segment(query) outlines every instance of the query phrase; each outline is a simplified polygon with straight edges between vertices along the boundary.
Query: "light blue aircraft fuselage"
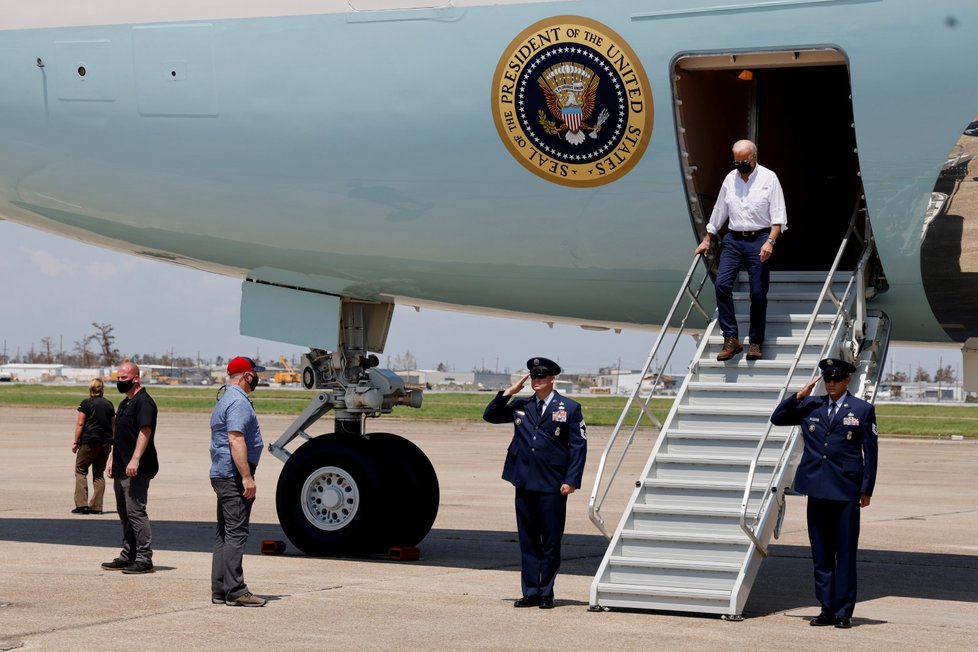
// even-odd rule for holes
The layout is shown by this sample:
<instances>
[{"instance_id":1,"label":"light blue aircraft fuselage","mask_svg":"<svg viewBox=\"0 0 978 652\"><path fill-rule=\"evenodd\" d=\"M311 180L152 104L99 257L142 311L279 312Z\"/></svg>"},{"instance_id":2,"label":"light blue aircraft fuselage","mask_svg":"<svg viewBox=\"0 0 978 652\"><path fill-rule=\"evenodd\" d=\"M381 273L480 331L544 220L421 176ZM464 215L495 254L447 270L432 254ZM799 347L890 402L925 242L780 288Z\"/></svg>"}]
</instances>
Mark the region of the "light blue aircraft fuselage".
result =
<instances>
[{"instance_id":1,"label":"light blue aircraft fuselage","mask_svg":"<svg viewBox=\"0 0 978 652\"><path fill-rule=\"evenodd\" d=\"M662 318L699 238L684 180L673 94L677 58L690 55L829 49L843 57L850 82L859 171L889 288L875 302L892 316L898 340L949 341L928 305L921 277L919 236L930 194L949 151L978 109L978 67L975 60L978 6L969 1L774 1L729 3L606 1L491 5L237 18L213 4L211 19L183 20L176 8L168 21L118 24L119 15L103 15L113 3L92 2L88 23L65 27L22 20L22 28L0 30L0 215L11 220L113 248L211 271L342 296L538 315L574 323L651 325ZM616 32L645 69L651 129L629 171L608 184L575 187L539 176L513 158L493 120L494 74L517 35L539 21L562 16L583 17ZM710 156L726 165L732 140L722 131ZM779 161L817 161L818 149L781 154ZM803 213L788 194L789 230ZM761 161L779 145L759 139ZM740 106L706 106L720 117ZM194 15L207 16L210 3L203 1ZM561 291L538 290L552 281Z\"/></svg>"}]
</instances>

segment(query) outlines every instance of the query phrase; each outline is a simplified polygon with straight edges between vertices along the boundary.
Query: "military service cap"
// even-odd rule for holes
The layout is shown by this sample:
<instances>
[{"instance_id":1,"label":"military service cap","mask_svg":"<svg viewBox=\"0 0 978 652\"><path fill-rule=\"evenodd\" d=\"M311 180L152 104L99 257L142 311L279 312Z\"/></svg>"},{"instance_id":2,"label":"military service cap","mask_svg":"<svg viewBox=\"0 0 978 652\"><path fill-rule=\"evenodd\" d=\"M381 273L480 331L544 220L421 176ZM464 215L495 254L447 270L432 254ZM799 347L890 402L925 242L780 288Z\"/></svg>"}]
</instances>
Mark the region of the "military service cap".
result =
<instances>
[{"instance_id":1,"label":"military service cap","mask_svg":"<svg viewBox=\"0 0 978 652\"><path fill-rule=\"evenodd\" d=\"M528 360L526 364L531 377L536 377L540 378L554 376L561 372L560 366L556 363L549 359L541 357L535 357Z\"/></svg>"},{"instance_id":2,"label":"military service cap","mask_svg":"<svg viewBox=\"0 0 978 652\"><path fill-rule=\"evenodd\" d=\"M827 358L820 361L818 365L822 372L822 378L832 380L841 380L847 377L856 371L856 368L851 364L843 360L835 358Z\"/></svg>"}]
</instances>

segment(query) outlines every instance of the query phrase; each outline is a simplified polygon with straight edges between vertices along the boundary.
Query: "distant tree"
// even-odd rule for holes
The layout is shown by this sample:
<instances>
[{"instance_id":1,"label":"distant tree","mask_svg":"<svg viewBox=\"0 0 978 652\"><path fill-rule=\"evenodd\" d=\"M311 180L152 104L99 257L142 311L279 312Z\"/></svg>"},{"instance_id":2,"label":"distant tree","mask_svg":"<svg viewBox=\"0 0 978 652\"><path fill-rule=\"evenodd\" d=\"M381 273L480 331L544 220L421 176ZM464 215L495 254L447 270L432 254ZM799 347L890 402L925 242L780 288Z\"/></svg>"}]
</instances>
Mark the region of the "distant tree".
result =
<instances>
[{"instance_id":1,"label":"distant tree","mask_svg":"<svg viewBox=\"0 0 978 652\"><path fill-rule=\"evenodd\" d=\"M931 382L931 377L929 373L925 371L922 367L918 367L914 377L914 381L920 383L924 383Z\"/></svg>"},{"instance_id":2,"label":"distant tree","mask_svg":"<svg viewBox=\"0 0 978 652\"><path fill-rule=\"evenodd\" d=\"M53 338L49 336L41 337L41 343L43 351L40 357L41 362L49 364L54 362L54 358L52 350L53 348Z\"/></svg>"},{"instance_id":3,"label":"distant tree","mask_svg":"<svg viewBox=\"0 0 978 652\"><path fill-rule=\"evenodd\" d=\"M903 372L892 372L886 375L886 381L890 383L906 383L909 379L907 374Z\"/></svg>"},{"instance_id":4,"label":"distant tree","mask_svg":"<svg viewBox=\"0 0 978 652\"><path fill-rule=\"evenodd\" d=\"M935 382L952 383L956 382L956 374L954 369L949 364L937 370L934 378Z\"/></svg>"},{"instance_id":5,"label":"distant tree","mask_svg":"<svg viewBox=\"0 0 978 652\"><path fill-rule=\"evenodd\" d=\"M82 367L89 367L93 365L95 361L95 357L89 348L94 336L88 335L74 342L74 350L78 356L79 362Z\"/></svg>"},{"instance_id":6,"label":"distant tree","mask_svg":"<svg viewBox=\"0 0 978 652\"><path fill-rule=\"evenodd\" d=\"M119 358L119 354L118 350L112 347L116 337L112 334L114 327L109 324L101 324L92 322L92 325L97 331L91 336L101 348L100 364L104 366L114 366Z\"/></svg>"},{"instance_id":7,"label":"distant tree","mask_svg":"<svg viewBox=\"0 0 978 652\"><path fill-rule=\"evenodd\" d=\"M449 371L449 368L447 364L443 362L439 362L436 368L437 371L441 372L445 372Z\"/></svg>"},{"instance_id":8,"label":"distant tree","mask_svg":"<svg viewBox=\"0 0 978 652\"><path fill-rule=\"evenodd\" d=\"M224 366L225 366L225 362L223 357L219 355L215 358L214 364L219 367Z\"/></svg>"},{"instance_id":9,"label":"distant tree","mask_svg":"<svg viewBox=\"0 0 978 652\"><path fill-rule=\"evenodd\" d=\"M395 355L390 366L394 370L417 370L417 362L415 356L408 350L402 355Z\"/></svg>"}]
</instances>

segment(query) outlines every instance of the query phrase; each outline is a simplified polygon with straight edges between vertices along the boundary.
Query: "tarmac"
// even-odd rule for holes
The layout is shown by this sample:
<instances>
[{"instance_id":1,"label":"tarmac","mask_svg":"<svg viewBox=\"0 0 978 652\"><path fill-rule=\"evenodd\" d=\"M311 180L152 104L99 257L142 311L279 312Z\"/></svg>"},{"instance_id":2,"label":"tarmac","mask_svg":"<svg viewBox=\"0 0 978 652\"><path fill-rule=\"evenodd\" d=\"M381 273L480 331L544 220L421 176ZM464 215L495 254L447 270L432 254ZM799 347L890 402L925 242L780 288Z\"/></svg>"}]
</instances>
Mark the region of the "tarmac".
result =
<instances>
[{"instance_id":1,"label":"tarmac","mask_svg":"<svg viewBox=\"0 0 978 652\"><path fill-rule=\"evenodd\" d=\"M512 487L499 478L511 428L475 422L422 422L386 418L368 422L368 430L395 432L411 439L427 453L439 476L442 507L417 561L393 561L383 556L360 559L308 558L289 544L281 557L260 555L261 540L285 539L275 515L274 490L282 464L266 453L257 474L258 490L244 572L251 590L270 601L260 610L210 604L209 578L216 503L208 478L208 414L160 413L157 437L162 469L150 488L149 511L153 526L155 574L125 575L99 568L118 553L121 533L110 487L103 516L72 515L74 409L0 408L0 650L209 650L239 648L285 650L776 650L978 650L978 515L978 441L916 440L883 437L880 448L881 466L872 505L862 513L859 598L851 630L809 627L807 620L817 614L802 497L790 498L782 533L762 567L740 623L689 613L587 610L590 585L607 543L585 514L591 485L609 428L589 428L589 457L584 488L570 497L563 563L556 587L556 610L513 609L520 587ZM293 418L259 415L266 442L274 441ZM644 458L627 462L625 477L608 502L621 504ZM622 510L605 516L613 526ZM647 452L651 441L638 442Z\"/></svg>"}]
</instances>

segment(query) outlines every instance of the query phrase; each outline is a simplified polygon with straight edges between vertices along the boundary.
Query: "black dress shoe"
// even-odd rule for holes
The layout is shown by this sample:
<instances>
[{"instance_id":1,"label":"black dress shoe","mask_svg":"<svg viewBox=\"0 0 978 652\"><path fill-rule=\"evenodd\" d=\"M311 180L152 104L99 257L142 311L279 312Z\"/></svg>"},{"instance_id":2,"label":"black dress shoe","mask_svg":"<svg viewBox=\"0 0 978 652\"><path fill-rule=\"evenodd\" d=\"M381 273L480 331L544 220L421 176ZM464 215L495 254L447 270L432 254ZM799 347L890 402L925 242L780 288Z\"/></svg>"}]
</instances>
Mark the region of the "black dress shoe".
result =
<instances>
[{"instance_id":1,"label":"black dress shoe","mask_svg":"<svg viewBox=\"0 0 978 652\"><path fill-rule=\"evenodd\" d=\"M514 607L519 608L537 607L541 605L541 600L539 596L535 596L531 597L523 597L515 601L513 605Z\"/></svg>"},{"instance_id":2,"label":"black dress shoe","mask_svg":"<svg viewBox=\"0 0 978 652\"><path fill-rule=\"evenodd\" d=\"M841 616L836 618L835 623L836 628L844 629L848 629L852 627L851 617L846 616Z\"/></svg>"},{"instance_id":3,"label":"black dress shoe","mask_svg":"<svg viewBox=\"0 0 978 652\"><path fill-rule=\"evenodd\" d=\"M539 606L540 609L553 609L555 606L553 597L548 598L543 598L540 603Z\"/></svg>"},{"instance_id":4,"label":"black dress shoe","mask_svg":"<svg viewBox=\"0 0 978 652\"><path fill-rule=\"evenodd\" d=\"M836 625L837 621L835 617L829 614L823 612L814 618L809 622L810 626L825 626Z\"/></svg>"},{"instance_id":5,"label":"black dress shoe","mask_svg":"<svg viewBox=\"0 0 978 652\"><path fill-rule=\"evenodd\" d=\"M83 506L81 507L77 507L72 510L71 511L72 514L89 514L90 512L89 508L87 506Z\"/></svg>"}]
</instances>

